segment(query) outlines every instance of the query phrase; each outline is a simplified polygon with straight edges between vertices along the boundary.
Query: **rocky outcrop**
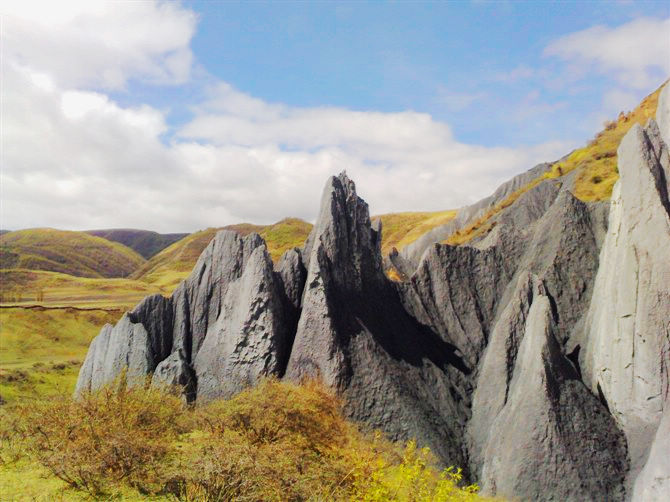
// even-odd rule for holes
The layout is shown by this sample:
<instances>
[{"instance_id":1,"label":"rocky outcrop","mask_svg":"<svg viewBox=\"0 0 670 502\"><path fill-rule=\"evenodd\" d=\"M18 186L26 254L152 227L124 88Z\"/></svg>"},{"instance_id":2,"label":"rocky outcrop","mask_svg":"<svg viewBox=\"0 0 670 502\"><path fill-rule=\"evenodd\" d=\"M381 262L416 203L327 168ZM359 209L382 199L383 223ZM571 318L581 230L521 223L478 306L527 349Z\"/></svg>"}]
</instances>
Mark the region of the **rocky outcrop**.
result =
<instances>
[{"instance_id":1,"label":"rocky outcrop","mask_svg":"<svg viewBox=\"0 0 670 502\"><path fill-rule=\"evenodd\" d=\"M670 137L667 87L660 98L659 121L632 128L619 148L619 178L610 205L583 203L571 194L571 179L543 180L491 219L488 230L461 247L434 243L440 230L417 242L412 249L391 258L408 280L394 284L385 277L380 250L382 224L371 224L368 208L345 173L327 180L318 217L304 248L287 251L274 268L263 241L256 233L243 237L231 231L220 232L204 251L190 277L168 298L150 296L113 326L105 326L92 343L79 376L77 393L95 389L124 373L129 384L181 385L188 400L202 401L232 395L267 374L296 381L315 376L339 392L349 417L384 431L393 439L414 439L432 449L444 464L462 466L466 479L479 482L487 494L527 500L658 500L670 490L668 455L670 436L670 203L668 199L670 164L666 140ZM543 165L503 186L495 195L459 213L461 226L529 182L548 166Z\"/></svg>"},{"instance_id":2,"label":"rocky outcrop","mask_svg":"<svg viewBox=\"0 0 670 502\"><path fill-rule=\"evenodd\" d=\"M115 326L105 325L98 336L92 342L79 374L75 392L76 394L97 389L124 374L131 384L145 381L146 377L154 371L159 363L169 355L172 348L172 340L170 333L172 322L171 300L157 294L144 299L136 308L125 314Z\"/></svg>"},{"instance_id":3,"label":"rocky outcrop","mask_svg":"<svg viewBox=\"0 0 670 502\"><path fill-rule=\"evenodd\" d=\"M280 262L279 270L275 272L263 241L256 233L243 237L232 231L220 231L213 239L200 257L191 275L180 285L170 299L155 295L147 298L132 311L124 315L115 327L106 326L92 343L79 375L76 393L96 389L120 376L125 369L128 382L134 384L150 375L153 385L181 385L188 399L204 400L232 395L266 375L283 376L297 320L305 273L299 253L295 250L288 251Z\"/></svg>"},{"instance_id":4,"label":"rocky outcrop","mask_svg":"<svg viewBox=\"0 0 670 502\"><path fill-rule=\"evenodd\" d=\"M526 321L525 332L519 348L512 381L506 403L493 422L485 448L481 479L483 492L518 497L527 500L621 500L623 496L623 479L627 468L625 439L606 409L580 380L577 371L564 355L556 336L550 300L540 291L533 299Z\"/></svg>"},{"instance_id":5,"label":"rocky outcrop","mask_svg":"<svg viewBox=\"0 0 670 502\"><path fill-rule=\"evenodd\" d=\"M608 231L600 257L600 266L595 281L593 297L584 329L585 351L582 359L585 381L604 400L628 439L631 463L630 484L645 463L652 463L645 470L647 476L655 476L658 456L648 456L653 441L667 441L665 434L657 434L663 413L667 414L668 370L670 350L670 205L668 198L670 169L667 145L662 139L669 136L667 128L662 133L654 122L650 121L646 127L634 126L622 141L618 150L620 179L615 186L612 197ZM666 85L659 101L659 117L668 116L668 89ZM636 493L645 493L643 488L636 486Z\"/></svg>"},{"instance_id":6,"label":"rocky outcrop","mask_svg":"<svg viewBox=\"0 0 670 502\"><path fill-rule=\"evenodd\" d=\"M462 375L470 370L455 352L456 348L404 311L399 294L383 273L380 250L380 227L372 228L367 205L356 194L354 184L344 174L329 180L323 193L320 215L305 248L308 266L300 319L286 373L287 378L298 380L306 376L318 376L339 391L344 398L348 415L385 431L392 437L406 439L417 436L443 458L465 466L465 451L458 438L462 435L467 417L467 394L462 385Z\"/></svg>"}]
</instances>

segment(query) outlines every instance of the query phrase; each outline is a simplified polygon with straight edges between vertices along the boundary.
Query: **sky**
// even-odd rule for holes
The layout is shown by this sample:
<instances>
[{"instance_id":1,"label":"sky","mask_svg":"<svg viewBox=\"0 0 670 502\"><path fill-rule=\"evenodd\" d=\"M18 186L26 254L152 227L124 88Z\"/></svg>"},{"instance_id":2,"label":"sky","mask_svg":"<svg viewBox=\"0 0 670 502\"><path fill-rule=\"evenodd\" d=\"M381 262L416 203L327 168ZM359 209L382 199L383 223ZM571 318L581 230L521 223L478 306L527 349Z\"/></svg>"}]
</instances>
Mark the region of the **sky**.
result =
<instances>
[{"instance_id":1,"label":"sky","mask_svg":"<svg viewBox=\"0 0 670 502\"><path fill-rule=\"evenodd\" d=\"M542 162L555 160L590 140L606 120L630 109L670 77L670 2L484 2L220 2L84 1L39 2L6 0L0 4L0 229L47 227L78 230L101 228L140 228L166 232L184 232L242 222L269 224L291 215L313 221L327 177L346 169L373 213L454 209L490 194L501 182Z\"/></svg>"}]
</instances>

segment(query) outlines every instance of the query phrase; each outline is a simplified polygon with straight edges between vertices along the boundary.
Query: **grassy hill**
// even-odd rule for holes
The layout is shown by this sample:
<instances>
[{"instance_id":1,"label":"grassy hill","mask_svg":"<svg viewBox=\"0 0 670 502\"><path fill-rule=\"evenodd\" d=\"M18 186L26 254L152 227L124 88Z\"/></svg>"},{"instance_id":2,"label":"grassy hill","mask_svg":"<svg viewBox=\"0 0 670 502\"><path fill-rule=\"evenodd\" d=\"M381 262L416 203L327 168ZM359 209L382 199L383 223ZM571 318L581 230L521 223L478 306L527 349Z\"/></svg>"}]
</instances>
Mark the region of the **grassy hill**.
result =
<instances>
[{"instance_id":1,"label":"grassy hill","mask_svg":"<svg viewBox=\"0 0 670 502\"><path fill-rule=\"evenodd\" d=\"M618 179L617 160L617 151L620 141L634 124L645 125L647 121L655 116L660 92L664 85L649 95L633 110L627 113L621 112L616 120L606 122L603 129L584 147L573 152L563 161L555 163L547 175L549 177L557 177L578 169L575 187L575 195L583 201L595 201L607 199L611 196L613 186Z\"/></svg>"},{"instance_id":2,"label":"grassy hill","mask_svg":"<svg viewBox=\"0 0 670 502\"><path fill-rule=\"evenodd\" d=\"M121 244L81 232L67 231L44 228L15 231L0 235L0 269L26 269L58 272L81 277L126 277L145 262L144 258L131 249Z\"/></svg>"},{"instance_id":3,"label":"grassy hill","mask_svg":"<svg viewBox=\"0 0 670 502\"><path fill-rule=\"evenodd\" d=\"M104 230L95 230L87 231L85 233L106 239L110 241L117 242L132 249L142 256L146 259L150 258L173 243L185 237L190 234L184 233L179 233L161 234L152 231L132 229L108 229Z\"/></svg>"},{"instance_id":4,"label":"grassy hill","mask_svg":"<svg viewBox=\"0 0 670 502\"><path fill-rule=\"evenodd\" d=\"M132 278L144 281L171 292L177 286L179 282L189 275L199 256L217 232L224 229L234 230L245 236L253 231L259 233L265 240L272 259L276 261L288 249L302 246L311 229L312 225L299 219L293 218L287 218L272 225L264 226L249 224L231 225L219 228L211 228L194 233L176 242L153 257L135 272Z\"/></svg>"},{"instance_id":5,"label":"grassy hill","mask_svg":"<svg viewBox=\"0 0 670 502\"><path fill-rule=\"evenodd\" d=\"M435 227L441 225L446 224L456 216L458 210L447 210L436 212L416 212L394 213L383 215L373 216L371 220L381 219L382 225L382 255L385 256L394 248L400 249L413 242L421 236Z\"/></svg>"}]
</instances>

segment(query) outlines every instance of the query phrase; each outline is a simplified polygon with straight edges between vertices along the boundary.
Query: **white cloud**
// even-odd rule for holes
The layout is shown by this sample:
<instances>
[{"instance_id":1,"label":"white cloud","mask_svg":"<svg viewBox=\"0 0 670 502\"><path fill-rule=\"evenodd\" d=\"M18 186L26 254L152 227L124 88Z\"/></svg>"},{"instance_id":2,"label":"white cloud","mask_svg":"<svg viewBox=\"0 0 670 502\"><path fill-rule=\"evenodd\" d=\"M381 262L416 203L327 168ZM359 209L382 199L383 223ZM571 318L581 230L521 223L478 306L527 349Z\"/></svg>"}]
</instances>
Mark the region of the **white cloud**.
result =
<instances>
[{"instance_id":1,"label":"white cloud","mask_svg":"<svg viewBox=\"0 0 670 502\"><path fill-rule=\"evenodd\" d=\"M572 72L586 74L594 71L614 78L624 86L640 89L648 89L658 84L670 74L670 19L639 18L617 27L595 26L556 39L545 48L544 55L557 57L569 64Z\"/></svg>"},{"instance_id":2,"label":"white cloud","mask_svg":"<svg viewBox=\"0 0 670 502\"><path fill-rule=\"evenodd\" d=\"M74 87L93 86L114 89L123 88L130 77L160 83L182 83L189 78L192 56L189 44L195 30L197 19L192 11L181 8L178 3L139 1L135 2L87 1L10 1L2 2L0 13L3 19L2 42L4 59L47 74L62 85Z\"/></svg>"},{"instance_id":3,"label":"white cloud","mask_svg":"<svg viewBox=\"0 0 670 502\"><path fill-rule=\"evenodd\" d=\"M541 161L550 160L565 153L570 145L551 143L525 148L489 148L461 143L454 138L449 125L423 113L409 111L394 113L365 112L332 107L300 108L262 101L221 82L211 88L208 99L193 108L194 118L171 139L163 139L168 129L165 112L147 105L121 106L104 90L122 87L131 79L174 84L188 78L191 58L189 44L196 22L194 14L173 3L124 2L115 4L86 2L74 9L73 4L47 3L43 9L27 3L3 4L2 122L1 197L3 203L0 227L17 228L44 226L77 229L108 227L134 227L168 231L185 231L243 221L270 223L288 215L314 219L325 179L345 168L356 181L360 192L375 213L405 210L434 210L457 207L489 194L499 183ZM25 4L40 17L27 16Z\"/></svg>"}]
</instances>

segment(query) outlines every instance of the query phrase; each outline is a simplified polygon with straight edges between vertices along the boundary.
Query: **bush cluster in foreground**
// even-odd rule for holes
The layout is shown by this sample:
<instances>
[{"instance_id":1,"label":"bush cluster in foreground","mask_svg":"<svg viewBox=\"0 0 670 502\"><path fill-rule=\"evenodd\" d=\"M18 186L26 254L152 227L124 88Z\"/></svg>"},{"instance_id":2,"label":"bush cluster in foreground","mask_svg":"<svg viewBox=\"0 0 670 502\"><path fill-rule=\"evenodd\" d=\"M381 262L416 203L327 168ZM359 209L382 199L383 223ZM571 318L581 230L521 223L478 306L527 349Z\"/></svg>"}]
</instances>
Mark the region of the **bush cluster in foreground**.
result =
<instances>
[{"instance_id":1,"label":"bush cluster in foreground","mask_svg":"<svg viewBox=\"0 0 670 502\"><path fill-rule=\"evenodd\" d=\"M308 500L405 501L465 501L478 499L476 486L459 487L460 471L452 468L440 471L429 450L418 448L414 442L396 446L377 433L365 433L342 416L338 399L316 381L295 385L268 379L230 399L195 407L186 407L177 395L149 388L126 389L124 385L114 385L76 400L64 399L16 407L4 411L2 462L6 464L27 457L39 463L73 489L96 498L114 496L128 487L142 494L186 501L304 501Z\"/></svg>"}]
</instances>

